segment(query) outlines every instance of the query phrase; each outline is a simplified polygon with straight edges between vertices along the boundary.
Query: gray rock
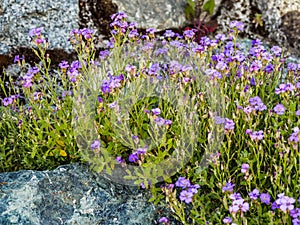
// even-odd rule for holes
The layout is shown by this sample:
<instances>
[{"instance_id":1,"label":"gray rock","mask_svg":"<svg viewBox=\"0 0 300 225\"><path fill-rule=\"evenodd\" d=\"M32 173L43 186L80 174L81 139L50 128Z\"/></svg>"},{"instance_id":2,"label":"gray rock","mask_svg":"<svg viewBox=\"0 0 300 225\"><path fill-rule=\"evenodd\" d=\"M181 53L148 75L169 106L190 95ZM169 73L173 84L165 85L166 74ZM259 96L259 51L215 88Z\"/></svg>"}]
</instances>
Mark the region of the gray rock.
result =
<instances>
[{"instance_id":1,"label":"gray rock","mask_svg":"<svg viewBox=\"0 0 300 225\"><path fill-rule=\"evenodd\" d=\"M148 203L149 196L149 192L143 190L139 190L135 187L122 186L117 184L113 184L103 177L90 171L87 166L79 164L61 166L52 171L24 171L5 173L0 173L0 224L11 225L11 224L24 225L55 225L62 224L94 225L98 224L105 225L147 225L156 224L159 217L153 204Z\"/></svg>"},{"instance_id":2,"label":"gray rock","mask_svg":"<svg viewBox=\"0 0 300 225\"><path fill-rule=\"evenodd\" d=\"M31 28L44 27L43 34L49 39L50 45L50 49L58 48L60 49L71 50L72 48L68 40L67 40L72 29L78 28L78 12L79 14L78 0L70 0L66 1L54 0L2 0L0 3L0 54L6 54L10 52L13 47L30 47L30 39L28 34Z\"/></svg>"},{"instance_id":3,"label":"gray rock","mask_svg":"<svg viewBox=\"0 0 300 225\"><path fill-rule=\"evenodd\" d=\"M128 20L133 22L137 22L140 28L148 28L152 27L157 29L159 31L174 27L177 28L181 27L186 23L186 19L184 13L184 9L186 2L185 0L154 0L150 1L140 0L113 0L112 2L118 6L118 11L124 11L128 16Z\"/></svg>"},{"instance_id":4,"label":"gray rock","mask_svg":"<svg viewBox=\"0 0 300 225\"><path fill-rule=\"evenodd\" d=\"M225 33L230 22L231 21L236 20L244 22L245 26L245 32L248 38L258 38L267 42L273 45L276 44L291 50L294 54L300 55L300 0L284 0L280 1L276 0L265 1L257 0L223 0L218 6L217 20L220 25L219 28ZM263 23L263 26L259 26L255 14L261 14L261 19Z\"/></svg>"}]
</instances>

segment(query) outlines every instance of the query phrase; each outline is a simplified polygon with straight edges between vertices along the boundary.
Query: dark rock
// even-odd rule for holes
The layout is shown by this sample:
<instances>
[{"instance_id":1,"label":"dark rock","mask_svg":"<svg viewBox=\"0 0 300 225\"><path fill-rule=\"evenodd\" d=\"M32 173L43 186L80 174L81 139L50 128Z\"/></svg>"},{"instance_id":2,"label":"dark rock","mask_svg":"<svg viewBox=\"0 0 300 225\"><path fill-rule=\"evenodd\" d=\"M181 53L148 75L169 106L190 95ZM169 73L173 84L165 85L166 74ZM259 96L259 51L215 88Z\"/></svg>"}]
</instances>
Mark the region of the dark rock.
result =
<instances>
[{"instance_id":1,"label":"dark rock","mask_svg":"<svg viewBox=\"0 0 300 225\"><path fill-rule=\"evenodd\" d=\"M54 225L63 224L94 225L98 224L105 225L146 225L157 224L159 217L156 207L148 202L150 193L144 190L140 190L135 187L124 186L112 183L108 180L100 175L90 171L87 166L78 164L60 166L52 171L23 171L7 173L0 173L0 224L37 225Z\"/></svg>"}]
</instances>

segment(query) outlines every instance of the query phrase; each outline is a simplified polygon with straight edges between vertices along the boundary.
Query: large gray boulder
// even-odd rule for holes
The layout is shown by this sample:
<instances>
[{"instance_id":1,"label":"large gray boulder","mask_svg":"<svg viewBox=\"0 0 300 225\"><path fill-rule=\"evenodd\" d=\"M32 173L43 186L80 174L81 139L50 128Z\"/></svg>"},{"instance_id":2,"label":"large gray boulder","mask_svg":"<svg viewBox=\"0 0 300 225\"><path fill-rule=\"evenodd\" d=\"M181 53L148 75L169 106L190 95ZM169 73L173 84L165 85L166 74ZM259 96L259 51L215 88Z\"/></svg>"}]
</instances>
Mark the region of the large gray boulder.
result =
<instances>
[{"instance_id":1,"label":"large gray boulder","mask_svg":"<svg viewBox=\"0 0 300 225\"><path fill-rule=\"evenodd\" d=\"M7 173L0 173L0 224L11 225L11 224L22 225L57 225L61 224L68 225L74 224L79 225L146 225L157 224L159 217L157 210L152 204L148 203L149 196L149 192L133 187L124 186L115 184L98 174L91 172L86 165L75 164L61 166L52 171L23 171Z\"/></svg>"},{"instance_id":2,"label":"large gray boulder","mask_svg":"<svg viewBox=\"0 0 300 225\"><path fill-rule=\"evenodd\" d=\"M43 34L49 39L51 49L63 49L69 52L72 48L68 40L67 40L72 29L78 28L78 17L79 9L78 0L69 0L65 1L57 0L0 0L0 54L5 54L11 52L13 47L30 47L30 39L28 34L31 28L42 27L44 28Z\"/></svg>"}]
</instances>

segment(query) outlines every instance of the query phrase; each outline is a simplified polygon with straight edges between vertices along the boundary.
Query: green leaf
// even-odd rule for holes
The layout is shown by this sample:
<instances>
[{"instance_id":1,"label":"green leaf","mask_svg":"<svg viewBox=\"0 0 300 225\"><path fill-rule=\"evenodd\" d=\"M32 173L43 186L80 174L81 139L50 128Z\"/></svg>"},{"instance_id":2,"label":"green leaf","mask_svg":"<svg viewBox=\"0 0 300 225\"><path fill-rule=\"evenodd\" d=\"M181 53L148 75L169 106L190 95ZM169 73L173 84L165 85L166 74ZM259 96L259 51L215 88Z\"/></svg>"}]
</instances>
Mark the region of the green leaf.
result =
<instances>
[{"instance_id":1,"label":"green leaf","mask_svg":"<svg viewBox=\"0 0 300 225\"><path fill-rule=\"evenodd\" d=\"M215 1L213 0L208 0L203 6L203 10L206 11L211 15L213 14L215 5Z\"/></svg>"}]
</instances>

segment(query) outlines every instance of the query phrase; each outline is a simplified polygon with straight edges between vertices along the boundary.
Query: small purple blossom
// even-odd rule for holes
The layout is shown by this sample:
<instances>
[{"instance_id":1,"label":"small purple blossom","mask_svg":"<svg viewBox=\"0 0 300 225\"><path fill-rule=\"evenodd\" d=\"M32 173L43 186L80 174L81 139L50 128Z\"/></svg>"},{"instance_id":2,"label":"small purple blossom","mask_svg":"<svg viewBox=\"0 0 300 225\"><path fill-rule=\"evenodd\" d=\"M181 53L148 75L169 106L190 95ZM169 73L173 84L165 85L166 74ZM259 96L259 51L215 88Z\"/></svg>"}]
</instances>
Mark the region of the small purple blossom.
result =
<instances>
[{"instance_id":1,"label":"small purple blossom","mask_svg":"<svg viewBox=\"0 0 300 225\"><path fill-rule=\"evenodd\" d=\"M284 212L293 210L294 208L295 199L291 197L285 196L284 193L282 193L278 195L278 199L275 201L278 206L280 210Z\"/></svg>"},{"instance_id":2,"label":"small purple blossom","mask_svg":"<svg viewBox=\"0 0 300 225\"><path fill-rule=\"evenodd\" d=\"M3 99L2 102L4 106L8 106L12 104L13 103L13 99L11 97L7 97Z\"/></svg>"},{"instance_id":3,"label":"small purple blossom","mask_svg":"<svg viewBox=\"0 0 300 225\"><path fill-rule=\"evenodd\" d=\"M161 117L156 117L154 120L155 123L160 126L165 125L165 120Z\"/></svg>"},{"instance_id":4,"label":"small purple blossom","mask_svg":"<svg viewBox=\"0 0 300 225\"><path fill-rule=\"evenodd\" d=\"M165 224L169 222L169 219L166 217L161 217L158 222L160 223L164 223Z\"/></svg>"},{"instance_id":5,"label":"small purple blossom","mask_svg":"<svg viewBox=\"0 0 300 225\"><path fill-rule=\"evenodd\" d=\"M271 197L268 193L267 193L261 193L260 198L261 202L268 205L269 203L270 205Z\"/></svg>"},{"instance_id":6,"label":"small purple blossom","mask_svg":"<svg viewBox=\"0 0 300 225\"><path fill-rule=\"evenodd\" d=\"M196 184L192 185L191 184L188 188L188 191L191 193L196 194L197 193L199 188L200 188L200 185Z\"/></svg>"},{"instance_id":7,"label":"small purple blossom","mask_svg":"<svg viewBox=\"0 0 300 225\"><path fill-rule=\"evenodd\" d=\"M138 153L137 152L133 152L135 153L130 154L128 158L129 162L133 162L134 163L138 162L139 158L138 157Z\"/></svg>"},{"instance_id":8,"label":"small purple blossom","mask_svg":"<svg viewBox=\"0 0 300 225\"><path fill-rule=\"evenodd\" d=\"M274 107L274 111L279 115L283 115L286 109L285 108L282 104L278 104Z\"/></svg>"},{"instance_id":9,"label":"small purple blossom","mask_svg":"<svg viewBox=\"0 0 300 225\"><path fill-rule=\"evenodd\" d=\"M25 59L24 55L23 54L21 58L19 55L16 55L14 58L14 63L19 63L20 61Z\"/></svg>"},{"instance_id":10,"label":"small purple blossom","mask_svg":"<svg viewBox=\"0 0 300 225\"><path fill-rule=\"evenodd\" d=\"M91 149L94 150L101 148L100 147L100 141L98 140L94 140L91 145Z\"/></svg>"},{"instance_id":11,"label":"small purple blossom","mask_svg":"<svg viewBox=\"0 0 300 225\"><path fill-rule=\"evenodd\" d=\"M222 220L224 224L230 224L232 222L232 218L231 217L227 217Z\"/></svg>"},{"instance_id":12,"label":"small purple blossom","mask_svg":"<svg viewBox=\"0 0 300 225\"><path fill-rule=\"evenodd\" d=\"M244 30L244 26L243 22L237 21L231 21L229 25L231 29L232 28L235 28L240 31L243 31Z\"/></svg>"},{"instance_id":13,"label":"small purple blossom","mask_svg":"<svg viewBox=\"0 0 300 225\"><path fill-rule=\"evenodd\" d=\"M235 124L236 123L232 122L234 121L227 118L225 118L225 121L224 126L225 130L234 130Z\"/></svg>"},{"instance_id":14,"label":"small purple blossom","mask_svg":"<svg viewBox=\"0 0 300 225\"><path fill-rule=\"evenodd\" d=\"M281 55L282 49L278 46L273 46L271 49L271 50L275 55L275 56L279 57Z\"/></svg>"},{"instance_id":15,"label":"small purple blossom","mask_svg":"<svg viewBox=\"0 0 300 225\"><path fill-rule=\"evenodd\" d=\"M183 33L183 36L188 39L192 39L195 35L195 34L194 30L190 29L189 30L185 30Z\"/></svg>"},{"instance_id":16,"label":"small purple blossom","mask_svg":"<svg viewBox=\"0 0 300 225\"><path fill-rule=\"evenodd\" d=\"M225 192L232 192L235 185L235 184L230 183L232 182L227 182L229 183L226 183L226 185L222 187L222 191Z\"/></svg>"},{"instance_id":17,"label":"small purple blossom","mask_svg":"<svg viewBox=\"0 0 300 225\"><path fill-rule=\"evenodd\" d=\"M62 69L68 68L69 66L68 62L64 60L64 62L63 60L60 64L59 62L59 67Z\"/></svg>"},{"instance_id":18,"label":"small purple blossom","mask_svg":"<svg viewBox=\"0 0 300 225\"><path fill-rule=\"evenodd\" d=\"M179 177L175 184L176 187L187 188L191 186L191 184L189 180L184 177Z\"/></svg>"},{"instance_id":19,"label":"small purple blossom","mask_svg":"<svg viewBox=\"0 0 300 225\"><path fill-rule=\"evenodd\" d=\"M125 163L125 162L124 158L123 160L121 156L117 156L116 158L116 162L119 163Z\"/></svg>"},{"instance_id":20,"label":"small purple blossom","mask_svg":"<svg viewBox=\"0 0 300 225\"><path fill-rule=\"evenodd\" d=\"M252 200L256 200L260 195L260 194L259 190L255 188L254 190L253 188L253 191L249 193L249 195Z\"/></svg>"},{"instance_id":21,"label":"small purple blossom","mask_svg":"<svg viewBox=\"0 0 300 225\"><path fill-rule=\"evenodd\" d=\"M181 190L180 196L181 197L179 197L181 201L183 201L188 204L192 202L193 193L189 192L190 191L183 190L182 192Z\"/></svg>"},{"instance_id":22,"label":"small purple blossom","mask_svg":"<svg viewBox=\"0 0 300 225\"><path fill-rule=\"evenodd\" d=\"M29 35L32 39L34 36L41 36L41 32L43 29L43 27L39 27L41 28L34 28L29 31Z\"/></svg>"},{"instance_id":23,"label":"small purple blossom","mask_svg":"<svg viewBox=\"0 0 300 225\"><path fill-rule=\"evenodd\" d=\"M245 202L244 203L244 199L236 199L238 200L234 200L232 204L233 205L229 207L229 211L232 213L237 213L238 211L247 212L249 209L249 203Z\"/></svg>"},{"instance_id":24,"label":"small purple blossom","mask_svg":"<svg viewBox=\"0 0 300 225\"><path fill-rule=\"evenodd\" d=\"M175 33L171 30L166 30L164 34L165 37L169 38L170 37L174 37L175 35Z\"/></svg>"},{"instance_id":25,"label":"small purple blossom","mask_svg":"<svg viewBox=\"0 0 300 225\"><path fill-rule=\"evenodd\" d=\"M247 173L249 169L250 165L249 167L249 164L245 163L242 164L241 173Z\"/></svg>"},{"instance_id":26,"label":"small purple blossom","mask_svg":"<svg viewBox=\"0 0 300 225\"><path fill-rule=\"evenodd\" d=\"M296 143L298 143L300 140L300 129L298 127L294 127L293 129L293 133L291 135L288 140L291 142ZM299 198L299 203L300 201L300 196Z\"/></svg>"}]
</instances>

